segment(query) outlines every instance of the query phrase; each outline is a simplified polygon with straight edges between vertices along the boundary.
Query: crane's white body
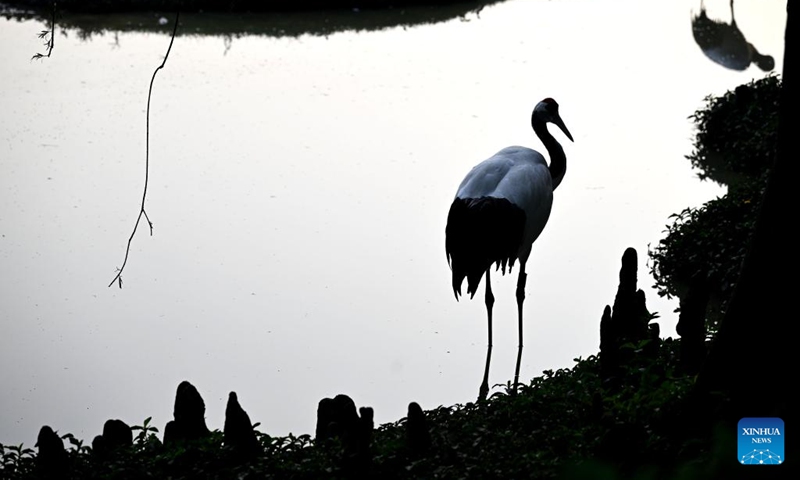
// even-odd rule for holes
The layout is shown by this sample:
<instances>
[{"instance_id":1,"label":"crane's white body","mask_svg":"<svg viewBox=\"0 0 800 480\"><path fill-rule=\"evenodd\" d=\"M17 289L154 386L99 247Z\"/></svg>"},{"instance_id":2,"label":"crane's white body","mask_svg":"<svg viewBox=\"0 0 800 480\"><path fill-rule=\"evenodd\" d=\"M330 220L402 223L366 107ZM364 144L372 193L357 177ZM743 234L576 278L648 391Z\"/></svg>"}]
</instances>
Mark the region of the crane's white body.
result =
<instances>
[{"instance_id":1,"label":"crane's white body","mask_svg":"<svg viewBox=\"0 0 800 480\"><path fill-rule=\"evenodd\" d=\"M503 149L491 157L475 166L464 179L458 189L456 197L461 199L486 197L503 198L522 209L526 215L523 237L517 255L521 264L525 264L530 254L533 243L542 232L551 212L553 197L552 178L545 159L540 153L527 147L511 146Z\"/></svg>"}]
</instances>

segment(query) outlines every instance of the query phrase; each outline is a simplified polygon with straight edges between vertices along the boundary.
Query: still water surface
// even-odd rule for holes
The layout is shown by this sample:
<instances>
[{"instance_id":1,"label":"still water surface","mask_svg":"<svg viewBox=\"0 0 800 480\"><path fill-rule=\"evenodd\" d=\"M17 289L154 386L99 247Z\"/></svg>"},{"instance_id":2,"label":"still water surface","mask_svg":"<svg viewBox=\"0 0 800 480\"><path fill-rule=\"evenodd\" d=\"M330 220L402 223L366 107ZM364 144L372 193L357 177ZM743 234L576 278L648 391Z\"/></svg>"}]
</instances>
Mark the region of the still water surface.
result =
<instances>
[{"instance_id":1,"label":"still water surface","mask_svg":"<svg viewBox=\"0 0 800 480\"><path fill-rule=\"evenodd\" d=\"M180 35L155 83L151 116L151 172L147 211L156 228L152 237L142 228L134 241L122 289L106 287L120 264L138 208L143 180L147 86L169 43L165 34L109 33L82 40L74 31L58 32L52 58L31 62L42 22L0 20L0 270L0 442L33 444L41 424L91 440L109 417L137 424L150 415L159 428L170 419L175 390L180 380L191 380L206 400L208 426L222 428L227 394L233 389L259 429L274 435L313 433L317 401L341 392L374 409L377 423L399 420L411 400L427 408L475 400L482 373L487 338L483 300L455 302L444 252L444 225L456 187L472 165L510 144L542 148L529 127L530 110L542 97L555 97L575 143L556 133L568 156L568 172L556 193L552 215L528 262L525 345L521 374L527 379L597 352L601 311L614 297L621 253L630 245L640 252L640 281L651 311L659 311L662 335L674 336L677 302L658 298L644 262L648 245L658 242L670 214L725 193L718 185L699 182L684 157L691 149L693 126L687 118L705 98L764 75L757 68L735 73L709 61L694 42L689 20L699 1L541 1L515 0L487 7L477 16L417 27L290 38ZM740 29L782 69L785 2L738 1L736 15ZM513 373L517 342L513 277L495 277L495 342L491 383L507 382ZM706 3L712 17L728 19L727 0Z\"/></svg>"}]
</instances>

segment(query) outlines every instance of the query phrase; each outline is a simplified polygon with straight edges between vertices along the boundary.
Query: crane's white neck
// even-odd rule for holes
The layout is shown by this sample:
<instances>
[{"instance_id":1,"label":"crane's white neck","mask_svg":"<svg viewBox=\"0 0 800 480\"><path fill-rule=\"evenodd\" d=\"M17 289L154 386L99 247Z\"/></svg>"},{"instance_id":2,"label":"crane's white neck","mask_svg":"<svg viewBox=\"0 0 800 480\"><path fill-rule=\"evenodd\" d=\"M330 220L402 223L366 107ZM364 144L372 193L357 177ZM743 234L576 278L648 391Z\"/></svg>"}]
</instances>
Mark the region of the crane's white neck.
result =
<instances>
[{"instance_id":1,"label":"crane's white neck","mask_svg":"<svg viewBox=\"0 0 800 480\"><path fill-rule=\"evenodd\" d=\"M562 180L565 174L566 168L566 157L563 149L556 139L550 134L546 126L546 123L534 115L531 122L533 129L544 145L550 157L550 163L548 167L551 175L552 183L552 189L555 190Z\"/></svg>"}]
</instances>

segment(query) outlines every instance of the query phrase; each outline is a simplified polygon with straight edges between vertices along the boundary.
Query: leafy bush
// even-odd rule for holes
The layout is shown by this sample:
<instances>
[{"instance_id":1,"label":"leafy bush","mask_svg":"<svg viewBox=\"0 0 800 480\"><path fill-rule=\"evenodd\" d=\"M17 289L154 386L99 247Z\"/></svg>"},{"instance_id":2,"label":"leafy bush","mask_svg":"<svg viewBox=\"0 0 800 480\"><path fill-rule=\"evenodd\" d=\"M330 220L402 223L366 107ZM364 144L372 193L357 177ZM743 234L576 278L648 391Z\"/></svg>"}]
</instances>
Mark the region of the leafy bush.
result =
<instances>
[{"instance_id":1,"label":"leafy bush","mask_svg":"<svg viewBox=\"0 0 800 480\"><path fill-rule=\"evenodd\" d=\"M711 296L719 306L718 315L711 315L707 326L710 332L716 332L719 322L738 278L742 263L749 246L766 182L765 177L745 184L738 189L722 197L708 202L700 208L688 208L679 213L671 215L672 225L667 225L667 236L659 242L657 246L648 252L650 259L650 270L655 279L659 295L669 297L683 297L692 278L697 274L705 279Z\"/></svg>"},{"instance_id":2,"label":"leafy bush","mask_svg":"<svg viewBox=\"0 0 800 480\"><path fill-rule=\"evenodd\" d=\"M718 97L705 97L705 106L689 117L696 124L697 133L692 154L686 157L699 172L700 179L710 179L718 183L733 186L742 181L760 177L772 163L776 153L778 116L781 82L777 76L770 74L764 78L741 86Z\"/></svg>"},{"instance_id":3,"label":"leafy bush","mask_svg":"<svg viewBox=\"0 0 800 480\"><path fill-rule=\"evenodd\" d=\"M729 185L729 194L706 203L701 208L689 208L670 216L672 224L667 226L667 236L648 252L650 259L650 270L655 279L659 295L670 297L684 297L692 279L696 277L705 281L713 306L707 320L708 333L713 335L717 330L738 277L743 259L748 249L766 183L768 171L776 155L779 99L781 87L779 78L771 74L760 80L743 85L718 97L706 97L705 106L690 117L696 122L697 130L693 153L687 157L700 172L699 177Z\"/></svg>"}]
</instances>

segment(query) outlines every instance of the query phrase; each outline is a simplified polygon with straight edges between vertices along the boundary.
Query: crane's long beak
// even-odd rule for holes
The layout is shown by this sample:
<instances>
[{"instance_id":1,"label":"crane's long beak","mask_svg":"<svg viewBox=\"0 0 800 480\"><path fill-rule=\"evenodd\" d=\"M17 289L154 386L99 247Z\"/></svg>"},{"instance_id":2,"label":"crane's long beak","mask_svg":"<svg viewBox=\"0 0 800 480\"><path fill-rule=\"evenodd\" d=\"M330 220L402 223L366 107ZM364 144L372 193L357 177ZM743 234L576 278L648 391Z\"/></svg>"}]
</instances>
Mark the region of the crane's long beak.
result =
<instances>
[{"instance_id":1,"label":"crane's long beak","mask_svg":"<svg viewBox=\"0 0 800 480\"><path fill-rule=\"evenodd\" d=\"M560 117L556 116L556 117L557 118L553 119L553 123L558 126L567 137L569 140L574 142L573 138L563 121Z\"/></svg>"}]
</instances>

